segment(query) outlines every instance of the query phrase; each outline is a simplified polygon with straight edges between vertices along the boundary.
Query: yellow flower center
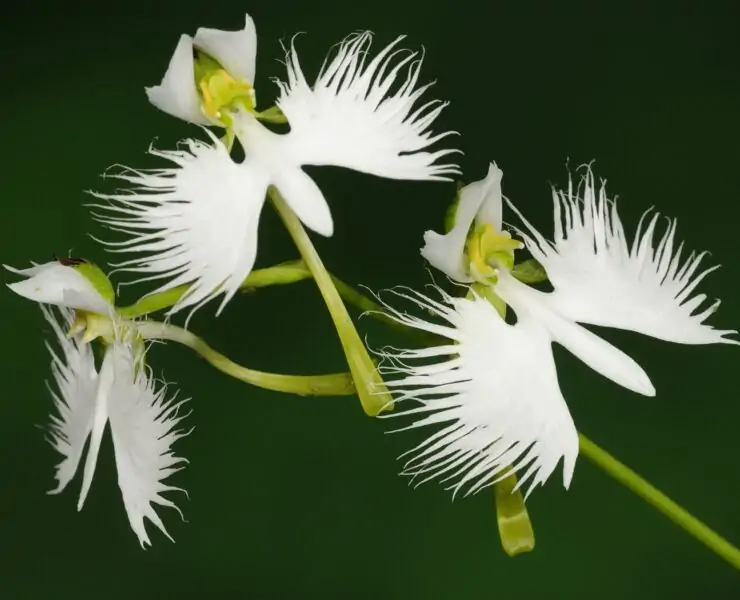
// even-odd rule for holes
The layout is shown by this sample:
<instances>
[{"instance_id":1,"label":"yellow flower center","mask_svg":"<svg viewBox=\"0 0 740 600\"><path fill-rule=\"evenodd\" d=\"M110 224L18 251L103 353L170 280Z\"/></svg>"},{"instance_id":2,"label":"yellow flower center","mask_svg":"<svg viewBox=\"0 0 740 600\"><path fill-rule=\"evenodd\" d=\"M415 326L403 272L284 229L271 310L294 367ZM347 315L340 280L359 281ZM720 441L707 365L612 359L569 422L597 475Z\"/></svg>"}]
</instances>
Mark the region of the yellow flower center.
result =
<instances>
[{"instance_id":1,"label":"yellow flower center","mask_svg":"<svg viewBox=\"0 0 740 600\"><path fill-rule=\"evenodd\" d=\"M498 269L502 268L510 272L514 265L514 251L522 248L523 244L517 240L513 240L508 232L497 232L491 224L485 224L475 228L467 240L466 247L469 261L470 275L477 281L484 283L496 283L498 276Z\"/></svg>"}]
</instances>

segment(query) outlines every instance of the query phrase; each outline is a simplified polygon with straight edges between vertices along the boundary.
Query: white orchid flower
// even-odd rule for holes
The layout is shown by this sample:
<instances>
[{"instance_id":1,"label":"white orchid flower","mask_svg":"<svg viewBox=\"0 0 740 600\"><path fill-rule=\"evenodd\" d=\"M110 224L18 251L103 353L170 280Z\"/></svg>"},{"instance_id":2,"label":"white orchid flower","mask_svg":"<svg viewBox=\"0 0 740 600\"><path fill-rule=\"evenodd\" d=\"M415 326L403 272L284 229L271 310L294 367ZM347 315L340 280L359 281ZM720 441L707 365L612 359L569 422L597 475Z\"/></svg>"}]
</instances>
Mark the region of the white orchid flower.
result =
<instances>
[{"instance_id":1,"label":"white orchid flower","mask_svg":"<svg viewBox=\"0 0 740 600\"><path fill-rule=\"evenodd\" d=\"M78 511L82 509L91 485L106 424L110 425L120 490L130 525L143 548L151 543L145 527L146 518L171 539L154 507L158 505L180 509L161 494L180 489L166 484L164 480L180 469L185 460L172 453L172 444L188 433L176 428L185 415L179 414L183 401L168 400L166 385L157 389L132 341L131 332L117 331L112 323L105 332L98 326L95 334L108 338L102 364L97 368L88 330L74 329L77 311L90 312L100 315L112 315L112 304L74 267L57 263L49 263L24 270L10 270L30 278L7 286L21 296L38 302L57 339L60 352L56 352L47 344L52 357L51 367L56 389L51 388L56 414L52 414L48 440L63 458L56 468L56 487L48 493L56 494L65 489L77 471L85 445L90 440L84 464L82 486L78 502ZM58 306L57 313L47 305Z\"/></svg>"},{"instance_id":2,"label":"white orchid flower","mask_svg":"<svg viewBox=\"0 0 740 600\"><path fill-rule=\"evenodd\" d=\"M530 225L507 198L507 205L524 221L525 230L516 230L529 251L544 267L555 291L544 293L517 281L503 261L486 264L495 272L483 289L493 292L515 312L516 324L508 324L484 295L471 292L466 299L453 297L441 291L441 302L416 292L395 292L442 319L442 323L415 317L388 306L398 322L448 338L450 343L426 349L384 351L388 361L382 369L395 380L387 381L397 401L414 400L420 405L401 414L420 415L408 428L442 425L441 429L411 451L405 472L424 481L438 477L450 483L455 493L464 488L471 494L506 477L510 468L520 475L518 487L531 480L527 494L550 477L562 457L564 487L569 487L579 449L578 433L561 392L551 346L556 341L600 374L637 393L652 397L656 392L646 372L627 355L578 323L584 323L625 329L667 341L686 344L739 343L728 337L736 331L714 329L705 322L720 302L699 308L707 297L694 291L703 278L717 267L699 269L705 254L682 256L683 245L676 247L676 222L671 220L663 234L657 234L658 214L641 223L632 243L628 242L614 201L608 198L603 184L597 188L590 169L575 191L571 182L565 191L553 190L554 236L552 243ZM474 281L465 265L472 257L463 257L466 239L474 221L501 234L502 216L501 171L492 163L487 178L462 189L454 227L445 235L427 232L422 254L435 266L457 281Z\"/></svg>"},{"instance_id":3,"label":"white orchid flower","mask_svg":"<svg viewBox=\"0 0 740 600\"><path fill-rule=\"evenodd\" d=\"M280 94L276 104L290 123L290 132L280 135L263 126L253 108L256 38L253 21L247 15L245 28L240 32L199 29L193 38L182 36L161 85L147 90L152 102L166 112L197 124L222 124L235 134L246 152L244 162L234 162L226 145L209 133L211 144L190 139L177 151L149 149L151 154L170 162L170 167L151 170L126 169L114 177L132 184L132 190L94 195L106 201L98 218L107 225L130 236L128 240L110 245L113 250L141 255L116 266L142 275L140 280L167 279L153 294L184 284L193 284L171 312L190 306L194 309L222 294L218 315L254 266L257 251L258 223L268 187L273 185L306 226L325 237L333 234L333 219L324 195L302 166L310 165L334 165L386 178L404 180L445 180L459 171L455 165L437 162L456 149L426 150L453 131L434 135L429 129L446 104L434 99L417 107L417 102L431 84L418 86L422 56L398 48L401 36L370 59L371 33L352 35L340 43L332 59L327 59L313 85L308 84L293 43L286 53L287 81L276 81ZM209 55L210 69L196 86L193 47ZM226 100L215 99L220 92Z\"/></svg>"},{"instance_id":4,"label":"white orchid flower","mask_svg":"<svg viewBox=\"0 0 740 600\"><path fill-rule=\"evenodd\" d=\"M151 103L161 110L178 118L200 125L222 125L213 117L208 116L203 112L201 96L196 85L194 53L197 47L218 61L235 82L239 82L251 92L252 105L254 102L254 93L253 89L256 71L256 57L257 41L255 25L251 17L246 15L244 29L237 31L226 31L209 28L199 28L194 37L186 34L181 35L161 84L145 89Z\"/></svg>"}]
</instances>

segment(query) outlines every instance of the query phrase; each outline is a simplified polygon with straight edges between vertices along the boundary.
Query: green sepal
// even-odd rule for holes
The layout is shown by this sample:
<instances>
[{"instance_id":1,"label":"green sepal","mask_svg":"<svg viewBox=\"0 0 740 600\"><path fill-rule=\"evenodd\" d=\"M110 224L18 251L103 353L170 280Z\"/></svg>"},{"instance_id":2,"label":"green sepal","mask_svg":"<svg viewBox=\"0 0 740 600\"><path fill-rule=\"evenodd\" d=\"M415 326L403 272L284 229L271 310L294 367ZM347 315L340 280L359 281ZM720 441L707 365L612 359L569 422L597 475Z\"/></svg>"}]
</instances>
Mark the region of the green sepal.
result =
<instances>
[{"instance_id":1,"label":"green sepal","mask_svg":"<svg viewBox=\"0 0 740 600\"><path fill-rule=\"evenodd\" d=\"M76 270L88 280L99 294L108 302L114 306L116 298L115 291L112 284L105 273L99 267L93 263L88 261L84 261L69 266Z\"/></svg>"},{"instance_id":2,"label":"green sepal","mask_svg":"<svg viewBox=\"0 0 740 600\"><path fill-rule=\"evenodd\" d=\"M539 262L534 259L530 259L515 265L511 272L512 276L521 282L527 284L531 284L543 282L549 280L545 269Z\"/></svg>"},{"instance_id":3,"label":"green sepal","mask_svg":"<svg viewBox=\"0 0 740 600\"><path fill-rule=\"evenodd\" d=\"M279 107L273 106L263 111L255 113L256 118L262 121L277 124L283 124L288 123L288 119L284 114Z\"/></svg>"},{"instance_id":4,"label":"green sepal","mask_svg":"<svg viewBox=\"0 0 740 600\"><path fill-rule=\"evenodd\" d=\"M533 551L535 544L535 539L533 529L521 490L513 491L518 479L514 473L510 473L506 478L494 484L494 493L497 521L500 539L504 550L509 557Z\"/></svg>"},{"instance_id":5,"label":"green sepal","mask_svg":"<svg viewBox=\"0 0 740 600\"><path fill-rule=\"evenodd\" d=\"M444 223L444 229L445 233L449 233L455 226L458 207L460 201L461 191L464 186L463 182L456 182L456 193L453 200L445 212Z\"/></svg>"}]
</instances>

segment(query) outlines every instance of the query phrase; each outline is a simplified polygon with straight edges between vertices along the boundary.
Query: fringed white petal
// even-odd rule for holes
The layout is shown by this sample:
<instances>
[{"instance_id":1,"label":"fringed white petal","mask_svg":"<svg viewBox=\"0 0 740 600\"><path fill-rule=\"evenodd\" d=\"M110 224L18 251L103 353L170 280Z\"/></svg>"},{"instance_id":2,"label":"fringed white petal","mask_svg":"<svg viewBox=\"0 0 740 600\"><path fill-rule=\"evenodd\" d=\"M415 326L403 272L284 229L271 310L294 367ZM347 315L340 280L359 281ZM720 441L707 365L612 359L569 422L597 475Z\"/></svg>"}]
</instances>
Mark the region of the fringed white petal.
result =
<instances>
[{"instance_id":1,"label":"fringed white petal","mask_svg":"<svg viewBox=\"0 0 740 600\"><path fill-rule=\"evenodd\" d=\"M474 221L479 224L492 224L497 232L502 230L502 200L501 181L503 173L493 161L485 178L466 185L460 190L453 228L446 235L427 230L424 235L425 244L421 251L422 256L433 266L455 280L462 282L469 282L473 280L468 274L463 260L466 240Z\"/></svg>"},{"instance_id":2,"label":"fringed white petal","mask_svg":"<svg viewBox=\"0 0 740 600\"><path fill-rule=\"evenodd\" d=\"M199 28L196 32L193 42L196 47L200 48L220 63L231 76L239 80L245 80L253 85L255 80L257 43L256 27L252 18L246 13L244 29L232 31L209 28Z\"/></svg>"},{"instance_id":3,"label":"fringed white petal","mask_svg":"<svg viewBox=\"0 0 740 600\"><path fill-rule=\"evenodd\" d=\"M78 310L83 310L101 314L108 314L112 307L102 296L85 276L72 267L64 265L57 261L53 261L25 269L18 269L5 265L5 269L28 279L8 285L10 289L21 296L39 303L53 305Z\"/></svg>"},{"instance_id":4,"label":"fringed white petal","mask_svg":"<svg viewBox=\"0 0 740 600\"><path fill-rule=\"evenodd\" d=\"M435 425L437 431L411 451L404 472L421 483L437 477L456 492L467 487L467 496L507 476L509 466L520 475L519 486L528 485L527 495L550 477L562 457L564 487L569 487L578 452L578 436L567 406L560 390L548 331L526 313L521 314L516 325L508 325L486 299L455 299L442 293L442 303L418 293L395 292L444 320L440 324L408 315L386 305L394 318L405 325L442 335L451 340L450 345L414 350L387 350L380 353L385 358L380 367L396 402L415 401L419 406L390 417L419 417L403 430Z\"/></svg>"},{"instance_id":5,"label":"fringed white petal","mask_svg":"<svg viewBox=\"0 0 740 600\"><path fill-rule=\"evenodd\" d=\"M193 39L188 35L182 34L160 85L146 88L147 97L152 104L161 110L175 117L200 125L212 125L211 121L203 114L200 108L201 103L194 79Z\"/></svg>"},{"instance_id":6,"label":"fringed white petal","mask_svg":"<svg viewBox=\"0 0 740 600\"><path fill-rule=\"evenodd\" d=\"M719 301L700 308L706 299L705 294L695 294L695 289L703 278L718 267L699 268L706 253L683 255L683 244L676 244L676 221L669 221L663 234L657 234L659 215L655 213L644 226L648 213L642 219L631 245L628 241L614 201L608 198L604 184L597 189L592 172L588 170L575 191L571 180L567 190L553 190L555 231L553 242L548 241L527 222L513 205L509 204L525 223L526 231L522 235L530 252L545 268L555 290L552 300L560 314L579 322L630 330L667 341L688 344L739 343L726 337L735 334L735 330L717 330L704 322L718 309Z\"/></svg>"},{"instance_id":7,"label":"fringed white petal","mask_svg":"<svg viewBox=\"0 0 740 600\"><path fill-rule=\"evenodd\" d=\"M148 519L172 540L152 505L156 504L177 509L176 505L161 494L181 489L165 484L164 480L180 469L185 460L172 452L173 443L188 433L176 428L186 415L180 414L182 403L166 398L167 388L163 387L158 390L141 363L136 364L132 345L124 340L116 341L107 348L99 374L96 368L91 345L82 343L80 335L68 338L64 329L72 323L73 313L62 307L59 317L48 307L41 305L44 316L51 326L62 351L60 356L48 345L52 358L52 372L57 389L52 391L56 412L51 418L48 439L54 449L64 457L55 470L56 487L48 493L55 494L65 489L77 471L86 442L90 438L77 510L82 508L92 483L105 426L110 423L115 453L119 485L130 524L143 547L151 544L143 520Z\"/></svg>"},{"instance_id":8,"label":"fringed white petal","mask_svg":"<svg viewBox=\"0 0 740 600\"><path fill-rule=\"evenodd\" d=\"M171 540L172 539L153 505L158 505L173 508L180 512L176 505L162 494L171 491L185 491L164 483L169 476L181 469L186 460L173 454L172 444L189 433L177 428L186 414L182 414L181 407L185 401L175 402L174 397L168 399L166 385L157 390L142 364L136 371L132 351L125 343L108 350L114 354L115 382L111 390L109 404L109 418L114 447L119 485L130 524L143 548L151 543L145 528L145 519L149 520Z\"/></svg>"},{"instance_id":9,"label":"fringed white petal","mask_svg":"<svg viewBox=\"0 0 740 600\"><path fill-rule=\"evenodd\" d=\"M96 214L97 219L111 228L131 236L124 242L107 242L108 249L118 252L128 252L143 255L116 265L122 270L145 274L139 281L166 278L167 282L150 293L155 294L183 284L192 284L185 295L170 311L175 312L187 307L197 308L222 293L223 297L217 315L233 296L253 267L256 258L258 223L270 177L261 164L249 158L239 165L233 161L224 145L209 133L214 146L195 140L184 141L185 148L177 151L161 151L150 149L150 153L173 163L174 167L151 170L126 169L112 177L131 183L131 189L113 194L94 193L96 197L109 202L96 206L104 212Z\"/></svg>"},{"instance_id":10,"label":"fringed white petal","mask_svg":"<svg viewBox=\"0 0 740 600\"><path fill-rule=\"evenodd\" d=\"M85 445L93 426L93 416L98 388L99 379L91 346L81 342L81 334L68 338L65 331L73 319L73 312L62 307L56 315L52 309L40 304L43 314L55 334L61 353L57 354L48 342L47 347L52 357L51 368L56 390L50 387L54 402L55 413L51 417L48 439L54 449L62 455L62 459L55 468L56 487L48 493L55 494L64 490L76 473Z\"/></svg>"},{"instance_id":11,"label":"fringed white petal","mask_svg":"<svg viewBox=\"0 0 740 600\"><path fill-rule=\"evenodd\" d=\"M286 137L298 163L306 165L334 165L393 179L423 180L448 180L450 175L460 173L456 165L436 162L457 150L447 149L429 152L425 149L454 132L447 132L435 135L430 132L431 126L446 104L434 99L416 108L417 101L431 84L417 87L422 59L416 52L395 49L403 37L396 39L371 60L367 59L372 37L368 32L347 37L339 46L335 57L324 65L313 87L309 85L302 70L293 43L286 53L287 82L278 81L281 93L277 103L289 120L291 131Z\"/></svg>"}]
</instances>

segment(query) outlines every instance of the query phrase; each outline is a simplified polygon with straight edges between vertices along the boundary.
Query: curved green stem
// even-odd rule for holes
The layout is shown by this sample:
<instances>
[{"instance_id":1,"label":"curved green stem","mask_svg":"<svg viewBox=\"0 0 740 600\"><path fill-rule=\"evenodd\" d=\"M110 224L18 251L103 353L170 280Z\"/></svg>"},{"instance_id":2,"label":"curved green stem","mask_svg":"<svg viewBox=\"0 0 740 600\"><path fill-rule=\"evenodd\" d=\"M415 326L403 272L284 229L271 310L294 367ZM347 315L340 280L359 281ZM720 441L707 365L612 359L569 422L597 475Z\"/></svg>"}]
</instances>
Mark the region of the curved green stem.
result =
<instances>
[{"instance_id":1,"label":"curved green stem","mask_svg":"<svg viewBox=\"0 0 740 600\"><path fill-rule=\"evenodd\" d=\"M336 287L300 221L287 205L274 187L270 187L269 195L277 211L298 249L313 277L326 304L338 334L364 411L370 416L376 416L391 402L391 397L352 321Z\"/></svg>"},{"instance_id":2,"label":"curved green stem","mask_svg":"<svg viewBox=\"0 0 740 600\"><path fill-rule=\"evenodd\" d=\"M283 285L297 282L310 277L310 273L301 259L266 268L253 270L240 286L240 290L247 291L272 285ZM145 296L132 305L116 309L122 318L131 319L162 310L173 306L183 297L190 287L190 284L185 284L166 291Z\"/></svg>"},{"instance_id":3,"label":"curved green stem","mask_svg":"<svg viewBox=\"0 0 740 600\"><path fill-rule=\"evenodd\" d=\"M154 339L175 341L192 349L217 369L237 379L265 389L303 396L344 396L356 394L352 376L348 373L309 376L288 375L263 372L247 368L237 364L212 348L203 340L189 331L173 325L152 321L147 321L137 324L137 331L146 339Z\"/></svg>"},{"instance_id":4,"label":"curved green stem","mask_svg":"<svg viewBox=\"0 0 740 600\"><path fill-rule=\"evenodd\" d=\"M740 550L718 534L640 476L600 447L581 433L579 433L579 440L580 450L583 455L613 478L639 496L692 536L736 568L740 570Z\"/></svg>"}]
</instances>

